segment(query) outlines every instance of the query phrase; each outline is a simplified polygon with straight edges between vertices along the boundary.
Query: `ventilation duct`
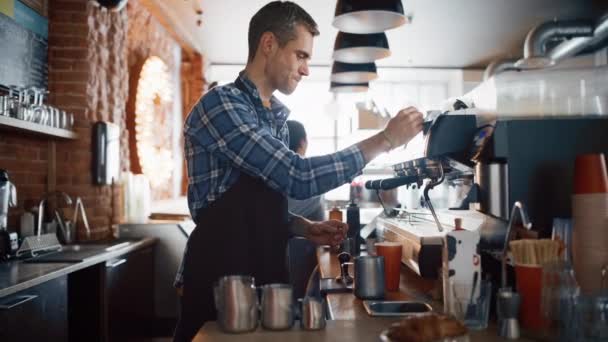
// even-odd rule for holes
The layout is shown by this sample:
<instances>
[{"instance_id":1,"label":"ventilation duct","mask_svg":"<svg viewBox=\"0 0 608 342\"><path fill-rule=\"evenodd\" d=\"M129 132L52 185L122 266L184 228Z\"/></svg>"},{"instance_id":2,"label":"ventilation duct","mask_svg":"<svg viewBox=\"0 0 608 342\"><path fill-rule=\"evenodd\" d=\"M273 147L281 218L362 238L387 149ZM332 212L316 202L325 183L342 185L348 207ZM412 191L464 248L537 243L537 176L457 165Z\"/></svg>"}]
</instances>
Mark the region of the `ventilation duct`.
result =
<instances>
[{"instance_id":1,"label":"ventilation duct","mask_svg":"<svg viewBox=\"0 0 608 342\"><path fill-rule=\"evenodd\" d=\"M557 63L558 62L564 59L581 54L594 52L595 51L606 45L606 41L608 37L608 15L600 19L593 32L593 36L589 37L580 37L571 39L560 44L551 50L548 56Z\"/></svg>"},{"instance_id":2,"label":"ventilation duct","mask_svg":"<svg viewBox=\"0 0 608 342\"><path fill-rule=\"evenodd\" d=\"M513 71L511 70L519 71L519 68L515 67L516 59L499 59L490 63L486 68L484 72L483 79L484 81L488 79L494 75L506 71Z\"/></svg>"},{"instance_id":3,"label":"ventilation duct","mask_svg":"<svg viewBox=\"0 0 608 342\"><path fill-rule=\"evenodd\" d=\"M553 21L543 23L535 27L527 34L524 45L524 58L515 63L515 67L523 69L534 69L547 67L555 65L556 61L549 56L550 47L561 41L568 40L575 38L589 38L594 36L594 26L592 21L584 20L572 20L570 21ZM575 45L583 43L588 43L588 40L576 39L577 44L569 43ZM576 48L575 52L581 51ZM561 53L562 58L566 55Z\"/></svg>"}]
</instances>

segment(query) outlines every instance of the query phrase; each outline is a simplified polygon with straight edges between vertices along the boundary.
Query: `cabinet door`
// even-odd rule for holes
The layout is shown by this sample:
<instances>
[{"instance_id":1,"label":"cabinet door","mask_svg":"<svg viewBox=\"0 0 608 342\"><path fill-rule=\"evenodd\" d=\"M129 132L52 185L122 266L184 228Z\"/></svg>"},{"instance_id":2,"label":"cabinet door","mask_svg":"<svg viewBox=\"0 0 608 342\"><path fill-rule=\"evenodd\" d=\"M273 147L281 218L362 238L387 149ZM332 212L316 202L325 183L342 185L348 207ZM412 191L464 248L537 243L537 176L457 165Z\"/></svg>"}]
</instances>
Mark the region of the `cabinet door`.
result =
<instances>
[{"instance_id":1,"label":"cabinet door","mask_svg":"<svg viewBox=\"0 0 608 342\"><path fill-rule=\"evenodd\" d=\"M135 251L127 255L106 262L107 323L110 341L128 340L137 337L147 336L152 328L150 324L154 316L154 304L153 300L154 288L154 269L153 248L151 247Z\"/></svg>"},{"instance_id":2,"label":"cabinet door","mask_svg":"<svg viewBox=\"0 0 608 342\"><path fill-rule=\"evenodd\" d=\"M0 341L68 341L67 284L67 276L63 276L8 296L0 298Z\"/></svg>"}]
</instances>

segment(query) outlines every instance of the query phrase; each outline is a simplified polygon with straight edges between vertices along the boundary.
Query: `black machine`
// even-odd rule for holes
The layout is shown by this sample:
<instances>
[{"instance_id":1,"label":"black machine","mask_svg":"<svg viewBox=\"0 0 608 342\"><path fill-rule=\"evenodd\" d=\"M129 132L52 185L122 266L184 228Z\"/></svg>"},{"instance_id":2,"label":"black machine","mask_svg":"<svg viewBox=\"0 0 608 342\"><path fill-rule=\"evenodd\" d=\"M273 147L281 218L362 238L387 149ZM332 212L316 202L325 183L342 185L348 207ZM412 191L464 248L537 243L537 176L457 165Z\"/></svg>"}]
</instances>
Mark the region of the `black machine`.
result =
<instances>
[{"instance_id":1,"label":"black machine","mask_svg":"<svg viewBox=\"0 0 608 342\"><path fill-rule=\"evenodd\" d=\"M384 230L386 239L402 243L404 247L403 262L423 277L435 278L441 263L441 244L446 232L453 229L454 217L462 218L464 228L480 230L482 250L490 252L502 251L511 208L518 201L524 204L534 228L541 236L550 234L553 217L571 217L571 199L574 162L577 155L589 153L608 153L608 117L593 116L537 118L530 117L502 118L490 120L469 110L463 110L444 114L425 124L425 157L393 165L395 178L368 182L367 187L374 189L387 189L402 185L414 183L422 184L425 179L430 180L425 189L424 198L430 213L409 213L392 217L381 215L378 219L378 226ZM435 210L428 196L428 190L445 181L454 181L460 178L472 180L469 194L460 208ZM411 224L413 216L417 221L416 225Z\"/></svg>"}]
</instances>

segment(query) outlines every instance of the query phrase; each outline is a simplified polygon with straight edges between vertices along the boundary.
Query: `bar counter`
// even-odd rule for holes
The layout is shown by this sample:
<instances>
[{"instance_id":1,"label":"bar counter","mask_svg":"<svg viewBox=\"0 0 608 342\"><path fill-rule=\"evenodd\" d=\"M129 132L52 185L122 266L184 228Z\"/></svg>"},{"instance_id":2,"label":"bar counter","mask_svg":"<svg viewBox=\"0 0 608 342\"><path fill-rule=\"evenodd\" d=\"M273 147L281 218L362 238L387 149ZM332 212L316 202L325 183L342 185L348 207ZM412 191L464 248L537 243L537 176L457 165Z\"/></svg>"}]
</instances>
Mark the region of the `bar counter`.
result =
<instances>
[{"instance_id":1,"label":"bar counter","mask_svg":"<svg viewBox=\"0 0 608 342\"><path fill-rule=\"evenodd\" d=\"M300 329L297 321L292 329L285 331L268 331L259 327L255 332L242 334L227 334L220 331L216 322L208 322L201 328L193 341L204 342L259 341L288 341L292 342L303 341L380 341L379 335L393 323L399 321L401 318L385 317L372 317L367 314L360 299L356 298L352 293L327 294L328 312L330 318L325 329L318 331L304 331ZM421 278L408 268L402 265L399 291L388 292L386 298L390 300L414 300L427 302L437 312L442 312L442 302L432 299L429 294L435 287L435 281ZM317 251L317 256L321 277L336 277L339 273L339 266L336 254L330 253L328 249L321 247ZM489 328L483 331L469 331L469 342L489 342L510 341L498 336L495 325L490 324ZM522 338L517 341L532 341Z\"/></svg>"}]
</instances>

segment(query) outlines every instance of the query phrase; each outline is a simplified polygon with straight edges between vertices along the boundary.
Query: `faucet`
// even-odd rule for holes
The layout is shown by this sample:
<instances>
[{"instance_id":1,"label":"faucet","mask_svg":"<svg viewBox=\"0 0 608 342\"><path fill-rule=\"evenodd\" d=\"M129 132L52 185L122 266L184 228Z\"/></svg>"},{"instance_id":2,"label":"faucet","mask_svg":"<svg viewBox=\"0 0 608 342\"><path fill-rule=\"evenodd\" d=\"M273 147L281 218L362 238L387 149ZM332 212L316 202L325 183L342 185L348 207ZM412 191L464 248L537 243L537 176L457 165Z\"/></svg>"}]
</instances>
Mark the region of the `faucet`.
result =
<instances>
[{"instance_id":1,"label":"faucet","mask_svg":"<svg viewBox=\"0 0 608 342\"><path fill-rule=\"evenodd\" d=\"M39 203L38 210L38 228L37 235L39 238L41 234L44 215L44 207L47 200L50 196L58 196L64 199L64 200L67 205L71 205L72 201L71 197L64 192L58 191L51 191L53 192L48 192L43 195Z\"/></svg>"},{"instance_id":2,"label":"faucet","mask_svg":"<svg viewBox=\"0 0 608 342\"><path fill-rule=\"evenodd\" d=\"M520 215L521 221L524 227L528 230L532 229L532 224L529 220L523 205L520 201L516 201L513 206L507 228L503 249L501 277L502 288L505 288L507 283L506 278L506 266L507 250L510 239L511 232L516 213L518 211Z\"/></svg>"},{"instance_id":3,"label":"faucet","mask_svg":"<svg viewBox=\"0 0 608 342\"><path fill-rule=\"evenodd\" d=\"M84 207L81 197L77 197L76 200L75 209L74 207L73 223L74 227L76 227L79 213L81 214L86 232L87 239L88 237L89 239L91 233L88 221Z\"/></svg>"}]
</instances>

